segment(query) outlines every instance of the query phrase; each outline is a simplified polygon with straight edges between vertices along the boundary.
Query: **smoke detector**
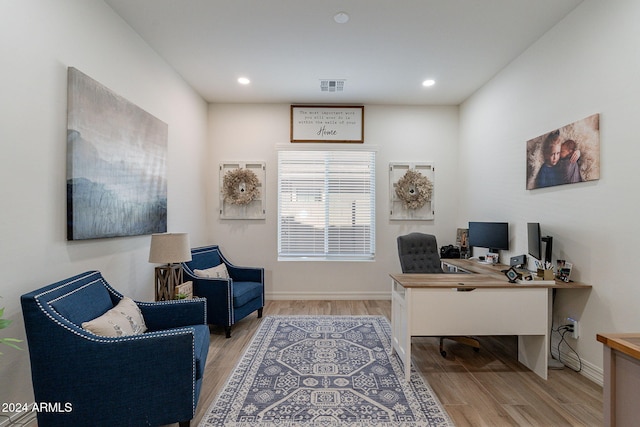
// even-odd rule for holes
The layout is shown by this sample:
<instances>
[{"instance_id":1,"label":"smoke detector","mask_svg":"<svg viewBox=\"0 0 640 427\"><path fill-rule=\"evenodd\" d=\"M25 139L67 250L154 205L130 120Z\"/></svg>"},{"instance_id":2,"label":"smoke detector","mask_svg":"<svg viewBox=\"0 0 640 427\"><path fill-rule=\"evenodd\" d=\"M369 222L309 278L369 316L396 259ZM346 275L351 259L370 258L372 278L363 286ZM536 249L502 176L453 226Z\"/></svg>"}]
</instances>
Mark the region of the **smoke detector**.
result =
<instances>
[{"instance_id":1,"label":"smoke detector","mask_svg":"<svg viewBox=\"0 0 640 427\"><path fill-rule=\"evenodd\" d=\"M336 23L343 24L347 23L349 21L350 17L346 12L339 12L334 15L334 20Z\"/></svg>"},{"instance_id":2,"label":"smoke detector","mask_svg":"<svg viewBox=\"0 0 640 427\"><path fill-rule=\"evenodd\" d=\"M321 92L343 92L345 80L321 80L320 83L320 88Z\"/></svg>"}]
</instances>

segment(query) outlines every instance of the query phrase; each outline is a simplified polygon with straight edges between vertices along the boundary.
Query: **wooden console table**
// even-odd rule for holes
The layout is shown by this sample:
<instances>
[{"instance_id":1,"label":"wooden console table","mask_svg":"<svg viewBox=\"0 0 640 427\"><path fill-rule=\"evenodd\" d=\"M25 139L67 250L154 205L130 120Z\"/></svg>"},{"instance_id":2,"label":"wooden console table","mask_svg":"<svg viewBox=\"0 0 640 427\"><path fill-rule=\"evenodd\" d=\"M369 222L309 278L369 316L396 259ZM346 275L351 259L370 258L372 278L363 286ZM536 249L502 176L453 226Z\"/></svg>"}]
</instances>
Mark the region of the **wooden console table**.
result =
<instances>
[{"instance_id":1,"label":"wooden console table","mask_svg":"<svg viewBox=\"0 0 640 427\"><path fill-rule=\"evenodd\" d=\"M518 360L541 377L546 380L549 351L550 317L552 312L552 289L590 289L590 286L574 282L566 283L558 281L554 284L511 284L501 270L509 267L501 264L491 265L481 264L476 261L460 259L447 259L443 261L447 270L457 270L468 274L391 274L392 282L392 346L403 362L406 380L410 378L411 350L411 337L416 336L513 335L518 335Z\"/></svg>"},{"instance_id":2,"label":"wooden console table","mask_svg":"<svg viewBox=\"0 0 640 427\"><path fill-rule=\"evenodd\" d=\"M636 426L640 417L640 409L638 405L637 392L640 388L640 333L628 333L624 334L597 334L597 340L604 344L604 388L603 392L604 402L604 426Z\"/></svg>"}]
</instances>

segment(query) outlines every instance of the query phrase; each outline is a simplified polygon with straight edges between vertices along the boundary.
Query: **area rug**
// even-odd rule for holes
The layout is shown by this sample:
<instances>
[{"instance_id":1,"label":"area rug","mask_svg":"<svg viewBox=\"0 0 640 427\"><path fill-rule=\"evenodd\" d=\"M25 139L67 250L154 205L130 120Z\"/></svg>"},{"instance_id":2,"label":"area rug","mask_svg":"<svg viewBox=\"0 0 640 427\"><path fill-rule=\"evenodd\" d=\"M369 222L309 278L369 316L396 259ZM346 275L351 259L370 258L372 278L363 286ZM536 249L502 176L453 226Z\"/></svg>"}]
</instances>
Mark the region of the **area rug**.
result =
<instances>
[{"instance_id":1,"label":"area rug","mask_svg":"<svg viewBox=\"0 0 640 427\"><path fill-rule=\"evenodd\" d=\"M408 383L404 380L402 365L396 354L392 353L390 324L384 316L266 316L259 329L219 395L210 407L200 423L201 427L276 426L280 427L317 426L382 427L453 426L452 422L431 389L413 369Z\"/></svg>"}]
</instances>

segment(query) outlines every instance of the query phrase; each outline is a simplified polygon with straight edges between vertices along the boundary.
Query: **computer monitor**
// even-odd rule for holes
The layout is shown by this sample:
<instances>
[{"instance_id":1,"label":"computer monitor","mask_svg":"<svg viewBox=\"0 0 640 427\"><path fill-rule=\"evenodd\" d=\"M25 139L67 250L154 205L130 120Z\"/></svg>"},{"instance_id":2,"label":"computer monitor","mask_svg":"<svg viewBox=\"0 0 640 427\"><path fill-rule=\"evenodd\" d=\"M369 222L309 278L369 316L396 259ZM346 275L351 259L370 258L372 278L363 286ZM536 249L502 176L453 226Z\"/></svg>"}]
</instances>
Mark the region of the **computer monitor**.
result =
<instances>
[{"instance_id":1,"label":"computer monitor","mask_svg":"<svg viewBox=\"0 0 640 427\"><path fill-rule=\"evenodd\" d=\"M477 247L488 248L490 252L496 253L500 250L509 250L509 239L508 222L469 222L468 237L468 242L470 247Z\"/></svg>"},{"instance_id":2,"label":"computer monitor","mask_svg":"<svg viewBox=\"0 0 640 427\"><path fill-rule=\"evenodd\" d=\"M539 223L527 223L528 250L528 254L534 258L538 260L542 260L542 255L540 225Z\"/></svg>"},{"instance_id":3,"label":"computer monitor","mask_svg":"<svg viewBox=\"0 0 640 427\"><path fill-rule=\"evenodd\" d=\"M529 255L540 261L551 263L553 239L551 236L542 236L539 223L527 223L528 250ZM544 260L542 253L542 242L545 242L545 249Z\"/></svg>"}]
</instances>

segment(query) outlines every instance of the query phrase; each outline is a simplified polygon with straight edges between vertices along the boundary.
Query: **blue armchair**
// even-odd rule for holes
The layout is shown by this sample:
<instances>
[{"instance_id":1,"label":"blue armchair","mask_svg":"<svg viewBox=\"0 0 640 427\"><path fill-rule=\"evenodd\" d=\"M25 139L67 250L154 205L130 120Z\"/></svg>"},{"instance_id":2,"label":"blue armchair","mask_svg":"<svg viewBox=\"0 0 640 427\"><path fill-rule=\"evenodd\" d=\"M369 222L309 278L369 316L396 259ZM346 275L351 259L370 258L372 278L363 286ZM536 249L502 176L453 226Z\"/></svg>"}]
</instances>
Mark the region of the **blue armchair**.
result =
<instances>
[{"instance_id":1,"label":"blue armchair","mask_svg":"<svg viewBox=\"0 0 640 427\"><path fill-rule=\"evenodd\" d=\"M181 426L188 426L196 411L209 345L209 332L206 322L206 305L203 299L168 301L154 303L136 302L148 330L142 334L113 337L99 336L85 330L80 324L101 316L119 303L123 296L111 287L98 271L90 271L25 294L21 298L31 364L32 383L36 402L55 405L56 411L38 411L38 426L156 426L179 422Z\"/></svg>"},{"instance_id":2,"label":"blue armchair","mask_svg":"<svg viewBox=\"0 0 640 427\"><path fill-rule=\"evenodd\" d=\"M184 281L193 281L193 294L207 299L207 323L215 325L224 326L227 339L231 337L231 326L256 310L261 319L265 300L264 293L264 268L238 267L229 262L223 255L217 245L208 246L192 249L192 261L183 263ZM201 277L194 270L204 270L221 265L225 265L228 272L229 278L213 278Z\"/></svg>"}]
</instances>

